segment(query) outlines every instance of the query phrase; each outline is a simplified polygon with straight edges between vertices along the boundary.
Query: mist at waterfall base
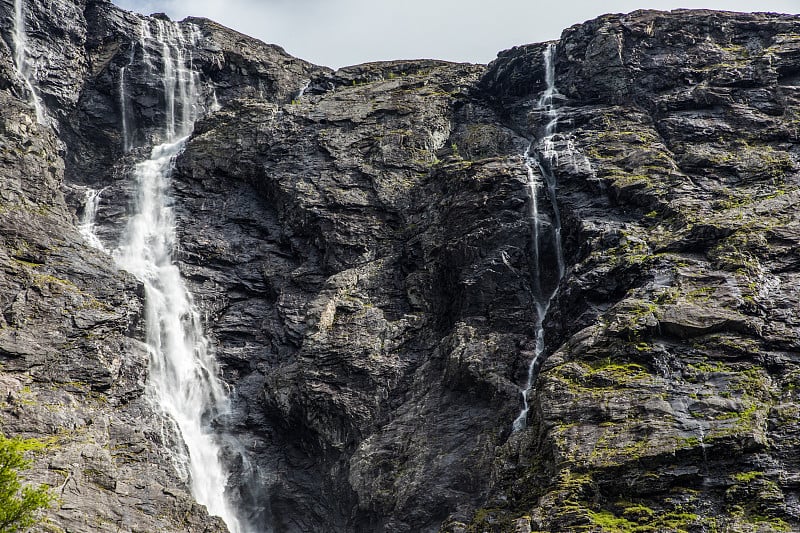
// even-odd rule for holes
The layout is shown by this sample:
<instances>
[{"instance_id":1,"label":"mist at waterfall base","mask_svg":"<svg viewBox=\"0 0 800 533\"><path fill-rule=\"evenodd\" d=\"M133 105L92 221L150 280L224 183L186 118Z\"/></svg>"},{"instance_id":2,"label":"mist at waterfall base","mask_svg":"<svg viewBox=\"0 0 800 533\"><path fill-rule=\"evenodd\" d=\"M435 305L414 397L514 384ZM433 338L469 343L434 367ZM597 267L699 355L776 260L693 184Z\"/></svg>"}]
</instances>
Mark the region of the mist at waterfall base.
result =
<instances>
[{"instance_id":1,"label":"mist at waterfall base","mask_svg":"<svg viewBox=\"0 0 800 533\"><path fill-rule=\"evenodd\" d=\"M691 0L685 1L661 0L644 3L640 0L616 0L599 3L586 0L574 0L542 8L540 3L521 0L499 0L495 2L476 0L442 0L435 2L408 0L404 2L371 2L367 0L309 0L298 2L279 0L113 0L116 5L142 13L165 12L176 21L188 16L204 16L269 43L279 44L294 56L334 68L371 61L420 58L431 58L462 62L487 63L495 58L497 51L521 44L558 39L561 29L610 12L628 12L640 9L668 10L682 8L799 13L800 7L796 0Z\"/></svg>"}]
</instances>

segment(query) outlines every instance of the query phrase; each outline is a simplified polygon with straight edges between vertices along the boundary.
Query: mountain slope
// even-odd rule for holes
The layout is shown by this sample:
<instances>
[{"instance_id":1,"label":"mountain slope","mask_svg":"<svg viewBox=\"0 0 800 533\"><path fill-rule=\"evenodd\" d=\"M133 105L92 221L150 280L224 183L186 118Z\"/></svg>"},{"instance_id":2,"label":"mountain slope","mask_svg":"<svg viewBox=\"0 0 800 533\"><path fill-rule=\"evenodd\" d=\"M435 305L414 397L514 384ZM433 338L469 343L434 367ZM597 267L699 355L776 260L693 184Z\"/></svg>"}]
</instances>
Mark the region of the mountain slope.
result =
<instances>
[{"instance_id":1,"label":"mountain slope","mask_svg":"<svg viewBox=\"0 0 800 533\"><path fill-rule=\"evenodd\" d=\"M798 239L798 122L800 81L800 17L696 11L642 12L606 16L565 30L548 62L546 44L530 44L503 52L488 66L422 60L363 64L331 72L203 19L187 19L179 27L195 36L190 53L198 81L198 120L172 175L179 266L200 311L224 380L231 385L232 412L212 416L230 470L229 495L250 531L788 531L800 527L798 500ZM0 337L0 426L5 433L50 439L50 448L37 461L33 479L55 486L62 500L48 515L51 531L221 531L225 525L204 513L173 466L172 449L183 445L149 402L142 285L87 241L88 191L102 191L93 231L108 251L117 248L135 198L131 169L160 141L169 93L158 73L166 59L156 35L142 36L167 21L127 13L104 1L25 2L30 80L51 119L40 125L14 60L14 35L4 28L0 78L3 156L0 215L3 321ZM534 371L525 429L512 432L530 366ZM12 22L13 5L6 2L1 17Z\"/></svg>"}]
</instances>

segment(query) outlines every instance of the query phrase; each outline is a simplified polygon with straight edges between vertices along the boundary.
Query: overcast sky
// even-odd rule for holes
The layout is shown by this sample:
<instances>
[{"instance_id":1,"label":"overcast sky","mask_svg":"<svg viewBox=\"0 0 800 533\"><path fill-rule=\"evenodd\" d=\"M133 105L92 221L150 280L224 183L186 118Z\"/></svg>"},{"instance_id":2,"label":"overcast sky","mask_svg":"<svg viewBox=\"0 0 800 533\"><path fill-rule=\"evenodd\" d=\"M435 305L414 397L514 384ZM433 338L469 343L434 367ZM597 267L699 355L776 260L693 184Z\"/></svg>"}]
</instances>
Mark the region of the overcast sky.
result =
<instances>
[{"instance_id":1,"label":"overcast sky","mask_svg":"<svg viewBox=\"0 0 800 533\"><path fill-rule=\"evenodd\" d=\"M318 64L335 68L375 60L429 58L482 63L491 61L498 51L520 44L550 40L558 37L564 28L608 12L627 12L643 8L657 9L702 8L741 11L770 11L800 14L800 0L715 0L675 2L663 0L648 2L625 0L559 0L545 2L541 0L113 0L117 5L146 14L163 11L176 20L192 15L210 18L241 32L281 46L291 54Z\"/></svg>"}]
</instances>

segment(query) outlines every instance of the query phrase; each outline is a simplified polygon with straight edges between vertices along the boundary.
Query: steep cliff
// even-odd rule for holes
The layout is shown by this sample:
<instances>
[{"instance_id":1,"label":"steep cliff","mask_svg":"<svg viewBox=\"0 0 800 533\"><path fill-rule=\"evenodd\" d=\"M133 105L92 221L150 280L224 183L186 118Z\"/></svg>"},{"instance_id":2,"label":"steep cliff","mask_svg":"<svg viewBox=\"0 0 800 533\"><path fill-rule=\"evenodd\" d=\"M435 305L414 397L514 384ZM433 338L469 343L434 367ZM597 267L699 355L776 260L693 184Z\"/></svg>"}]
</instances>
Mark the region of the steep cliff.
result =
<instances>
[{"instance_id":1,"label":"steep cliff","mask_svg":"<svg viewBox=\"0 0 800 533\"><path fill-rule=\"evenodd\" d=\"M225 525L196 504L175 455L183 440L152 402L145 287L115 261L137 194L134 167L167 137L163 126L181 112L162 76L173 54L186 54L198 83L191 113L199 118L170 175L178 245L174 256L199 312L231 398L230 412L207 412L204 423L216 432L229 473L228 496L246 531L791 531L800 528L800 360L799 199L800 17L703 11L641 12L607 16L567 29L557 43L527 45L503 52L488 66L423 60L371 63L331 72L201 18L173 23L132 14L101 0L29 0L24 3L27 72L20 68L13 1L0 2L4 44L0 59L0 174L0 300L0 430L49 441L31 477L50 484L60 497L43 531L225 531ZM168 27L191 37L172 50L158 33ZM533 377L520 430L512 431L529 372ZM38 122L33 101L41 102L45 117Z\"/></svg>"},{"instance_id":2,"label":"steep cliff","mask_svg":"<svg viewBox=\"0 0 800 533\"><path fill-rule=\"evenodd\" d=\"M477 522L530 513L535 528L565 530L589 527L626 531L651 530L788 531L798 529L797 478L797 257L798 243L797 190L798 22L797 17L678 11L674 13L638 12L628 16L607 16L565 31L559 44L556 82L565 96L556 144L560 151L556 172L571 267L548 322L548 354L536 384L533 430L509 440L494 467L492 506ZM539 52L531 46L502 53L481 85L516 122L524 120L526 94L533 85L526 63Z\"/></svg>"}]
</instances>

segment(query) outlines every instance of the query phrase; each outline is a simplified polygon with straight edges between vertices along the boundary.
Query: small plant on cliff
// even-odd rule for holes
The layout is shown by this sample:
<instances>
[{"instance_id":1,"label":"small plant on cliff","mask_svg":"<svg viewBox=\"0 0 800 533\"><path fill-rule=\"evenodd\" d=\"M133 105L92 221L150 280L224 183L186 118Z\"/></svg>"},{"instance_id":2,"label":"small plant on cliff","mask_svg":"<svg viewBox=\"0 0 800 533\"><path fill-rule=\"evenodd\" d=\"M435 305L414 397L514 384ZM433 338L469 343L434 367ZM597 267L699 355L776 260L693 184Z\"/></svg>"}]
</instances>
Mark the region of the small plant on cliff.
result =
<instances>
[{"instance_id":1,"label":"small plant on cliff","mask_svg":"<svg viewBox=\"0 0 800 533\"><path fill-rule=\"evenodd\" d=\"M24 454L29 451L42 449L44 445L39 441L35 439L7 438L0 433L0 533L12 533L26 530L39 521L40 510L48 507L52 501L52 497L47 486L43 484L37 488L29 486L22 486L19 476L20 471L27 469L30 465L30 460L26 459Z\"/></svg>"}]
</instances>

